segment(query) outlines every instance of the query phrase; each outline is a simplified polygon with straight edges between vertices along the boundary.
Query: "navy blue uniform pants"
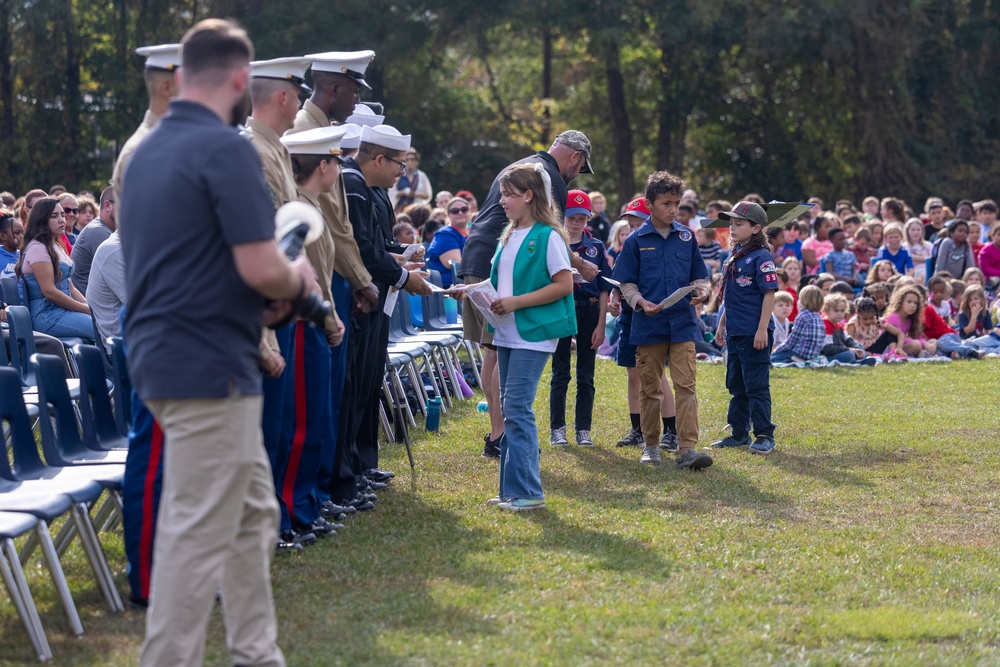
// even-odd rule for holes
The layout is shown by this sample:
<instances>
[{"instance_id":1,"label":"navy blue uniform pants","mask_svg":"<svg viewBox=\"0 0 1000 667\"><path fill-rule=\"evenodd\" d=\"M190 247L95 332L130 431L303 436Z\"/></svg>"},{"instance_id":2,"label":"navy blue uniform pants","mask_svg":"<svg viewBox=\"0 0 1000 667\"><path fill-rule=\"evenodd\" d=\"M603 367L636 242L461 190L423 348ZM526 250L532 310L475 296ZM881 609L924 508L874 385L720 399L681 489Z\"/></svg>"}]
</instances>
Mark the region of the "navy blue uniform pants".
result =
<instances>
[{"instance_id":1,"label":"navy blue uniform pants","mask_svg":"<svg viewBox=\"0 0 1000 667\"><path fill-rule=\"evenodd\" d=\"M329 486L333 473L340 428L341 403L343 398L351 331L351 309L352 291L349 282L334 271L332 279L332 295L334 299L338 316L345 327L345 334L340 345L331 349L330 394L331 418L332 427L329 449L320 460L318 478L318 491L321 502L331 500Z\"/></svg>"},{"instance_id":2,"label":"navy blue uniform pants","mask_svg":"<svg viewBox=\"0 0 1000 667\"><path fill-rule=\"evenodd\" d=\"M331 359L330 349L323 329L312 323L300 321L295 324L294 355L290 363L293 367L293 381L286 384L285 416L290 420L291 434L287 465L282 486L277 491L293 522L300 524L311 524L319 518L321 502L318 489L318 477L321 462L331 452L332 442L330 363Z\"/></svg>"},{"instance_id":3,"label":"navy blue uniform pants","mask_svg":"<svg viewBox=\"0 0 1000 667\"><path fill-rule=\"evenodd\" d=\"M594 379L596 352L591 346L591 338L597 326L604 326L603 322L598 323L600 308L599 303L576 305L576 314L578 329L576 350L577 360L576 364L577 384L575 414L575 430L591 430L595 390ZM571 376L571 344L573 337L569 336L559 340L556 350L552 358L552 374L550 388L550 429L566 427L566 399Z\"/></svg>"},{"instance_id":4,"label":"navy blue uniform pants","mask_svg":"<svg viewBox=\"0 0 1000 667\"><path fill-rule=\"evenodd\" d=\"M282 488L291 444L292 430L289 425L292 421L291 416L285 416L286 390L294 381L294 366L293 359L294 345L293 336L295 324L293 323L274 331L280 352L286 363L285 370L279 378L263 377L263 390L262 428L264 445L271 465L272 473L281 513L280 531L288 530L291 526L288 510L284 504L280 492Z\"/></svg>"},{"instance_id":5,"label":"navy blue uniform pants","mask_svg":"<svg viewBox=\"0 0 1000 667\"><path fill-rule=\"evenodd\" d=\"M131 590L131 599L138 602L148 600L149 595L157 521L162 483L162 469L164 438L163 433L152 414L133 390L131 395L132 411L132 427L128 433L129 447L125 467L122 492L123 502L123 529L125 550L128 562L128 577Z\"/></svg>"},{"instance_id":6,"label":"navy blue uniform pants","mask_svg":"<svg viewBox=\"0 0 1000 667\"><path fill-rule=\"evenodd\" d=\"M728 358L726 384L731 396L728 413L728 422L732 428L732 438L743 439L748 433L752 424L754 435L773 438L775 427L771 420L771 401L769 384L770 352L773 342L773 332L769 332L768 346L758 351L753 345L754 336L729 336L727 340L728 348Z\"/></svg>"}]
</instances>

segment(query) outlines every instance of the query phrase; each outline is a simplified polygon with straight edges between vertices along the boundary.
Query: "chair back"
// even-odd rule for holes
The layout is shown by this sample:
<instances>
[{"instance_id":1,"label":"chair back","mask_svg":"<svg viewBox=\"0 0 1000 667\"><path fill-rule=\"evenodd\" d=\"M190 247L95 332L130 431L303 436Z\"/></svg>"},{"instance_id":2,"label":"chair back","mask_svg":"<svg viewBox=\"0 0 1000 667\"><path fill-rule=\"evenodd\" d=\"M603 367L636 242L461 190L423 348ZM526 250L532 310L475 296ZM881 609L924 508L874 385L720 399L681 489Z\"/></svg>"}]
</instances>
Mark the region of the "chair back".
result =
<instances>
[{"instance_id":1,"label":"chair back","mask_svg":"<svg viewBox=\"0 0 1000 667\"><path fill-rule=\"evenodd\" d=\"M127 445L127 434L120 433L116 422L106 384L103 363L104 355L98 347L87 345L76 345L71 349L79 371L80 387L79 411L84 445L93 451L102 451Z\"/></svg>"},{"instance_id":2,"label":"chair back","mask_svg":"<svg viewBox=\"0 0 1000 667\"><path fill-rule=\"evenodd\" d=\"M399 302L400 317L399 320L400 327L405 336L410 336L417 335L419 332L413 324L413 316L411 310L411 300L414 295L401 295Z\"/></svg>"},{"instance_id":3,"label":"chair back","mask_svg":"<svg viewBox=\"0 0 1000 667\"><path fill-rule=\"evenodd\" d=\"M21 376L16 369L8 367L0 367L0 422L6 423L13 453L13 465L11 466L6 456L0 457L0 478L13 481L37 477L35 473L47 469L39 455L37 445L29 416L23 398Z\"/></svg>"},{"instance_id":4,"label":"chair back","mask_svg":"<svg viewBox=\"0 0 1000 667\"><path fill-rule=\"evenodd\" d=\"M10 341L10 358L11 366L19 369L24 383L30 387L37 384L34 372L29 362L31 356L35 354L34 334L30 314L26 306L15 306L7 307L7 320L9 325Z\"/></svg>"},{"instance_id":5,"label":"chair back","mask_svg":"<svg viewBox=\"0 0 1000 667\"><path fill-rule=\"evenodd\" d=\"M47 464L54 467L71 466L74 460L93 458L93 452L85 446L80 433L75 407L69 392L64 361L55 355L33 354L30 360L37 380L39 405L42 414L39 423L43 456ZM45 414L47 404L49 415Z\"/></svg>"},{"instance_id":6,"label":"chair back","mask_svg":"<svg viewBox=\"0 0 1000 667\"><path fill-rule=\"evenodd\" d=\"M111 347L113 374L112 380L115 388L114 396L115 410L115 419L120 433L127 436L132 424L132 387L128 373L124 340L119 337L108 337Z\"/></svg>"},{"instance_id":7,"label":"chair back","mask_svg":"<svg viewBox=\"0 0 1000 667\"><path fill-rule=\"evenodd\" d=\"M8 305L23 305L22 299L18 290L18 281L16 277L8 277L6 278L0 278L0 291L2 291L2 300Z\"/></svg>"}]
</instances>

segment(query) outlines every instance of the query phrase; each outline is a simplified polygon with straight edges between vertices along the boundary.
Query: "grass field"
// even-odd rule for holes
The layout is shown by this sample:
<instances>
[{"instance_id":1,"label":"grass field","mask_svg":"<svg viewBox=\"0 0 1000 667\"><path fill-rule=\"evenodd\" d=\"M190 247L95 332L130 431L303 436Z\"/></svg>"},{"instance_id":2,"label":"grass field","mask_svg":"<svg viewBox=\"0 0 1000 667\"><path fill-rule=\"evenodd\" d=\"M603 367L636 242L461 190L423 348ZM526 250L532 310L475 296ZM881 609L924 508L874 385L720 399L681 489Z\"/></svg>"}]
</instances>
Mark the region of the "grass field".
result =
<instances>
[{"instance_id":1,"label":"grass field","mask_svg":"<svg viewBox=\"0 0 1000 667\"><path fill-rule=\"evenodd\" d=\"M376 511L357 517L340 533L299 555L275 560L274 583L282 646L289 665L758 665L994 665L1000 663L1000 571L997 493L1000 363L989 361L942 364L913 364L870 369L776 370L771 376L778 449L767 459L727 449L704 474L638 465L639 450L613 447L627 425L623 374L611 362L598 362L595 449L543 447L542 474L549 509L535 513L508 515L483 504L496 493L497 463L479 457L488 421L471 400L443 418L440 434L415 433L416 472L410 475L402 447L384 447L382 465L398 473L391 490L382 493ZM138 612L108 615L77 546L65 562L87 634L71 638L51 585L35 558L28 574L58 665L135 665L145 618ZM721 435L727 406L723 366L698 365L702 446ZM30 664L34 657L8 598L0 594L0 665ZM210 628L207 664L228 665L220 614ZM121 539L105 537L106 550L126 592ZM536 411L547 444L547 390L543 389Z\"/></svg>"}]
</instances>

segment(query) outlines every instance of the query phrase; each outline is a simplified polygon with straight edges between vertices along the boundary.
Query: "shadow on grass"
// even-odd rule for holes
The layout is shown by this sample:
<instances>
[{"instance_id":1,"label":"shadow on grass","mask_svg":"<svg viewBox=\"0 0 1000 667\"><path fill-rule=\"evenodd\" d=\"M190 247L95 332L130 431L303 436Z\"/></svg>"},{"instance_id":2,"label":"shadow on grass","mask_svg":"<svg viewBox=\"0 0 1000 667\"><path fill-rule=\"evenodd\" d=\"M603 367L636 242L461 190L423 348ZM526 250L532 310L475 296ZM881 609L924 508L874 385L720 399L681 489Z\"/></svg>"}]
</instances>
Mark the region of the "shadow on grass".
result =
<instances>
[{"instance_id":1,"label":"shadow on grass","mask_svg":"<svg viewBox=\"0 0 1000 667\"><path fill-rule=\"evenodd\" d=\"M876 450L868 448L846 449L835 454L823 453L809 454L801 451L789 450L779 451L766 459L767 464L776 466L788 473L816 478L832 485L841 486L849 485L865 488L874 486L873 482L858 473L858 471L907 464L912 455L911 450Z\"/></svg>"}]
</instances>

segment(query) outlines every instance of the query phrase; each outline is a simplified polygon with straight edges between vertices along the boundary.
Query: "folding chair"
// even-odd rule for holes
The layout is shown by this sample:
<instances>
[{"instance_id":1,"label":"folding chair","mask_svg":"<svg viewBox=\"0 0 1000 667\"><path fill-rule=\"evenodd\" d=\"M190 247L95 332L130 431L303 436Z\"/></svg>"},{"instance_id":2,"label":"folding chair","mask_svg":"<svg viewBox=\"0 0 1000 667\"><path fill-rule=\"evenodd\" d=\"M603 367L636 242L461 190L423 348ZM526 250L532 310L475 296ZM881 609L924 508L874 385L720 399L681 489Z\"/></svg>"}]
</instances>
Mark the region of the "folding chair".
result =
<instances>
[{"instance_id":1,"label":"folding chair","mask_svg":"<svg viewBox=\"0 0 1000 667\"><path fill-rule=\"evenodd\" d=\"M36 353L33 330L29 312L25 306L8 306L6 310L10 336L10 360L11 366L20 370L24 387L32 387L37 385L34 370L29 363L30 357ZM79 396L79 381L75 378L71 378L66 381L71 395L75 401Z\"/></svg>"},{"instance_id":2,"label":"folding chair","mask_svg":"<svg viewBox=\"0 0 1000 667\"><path fill-rule=\"evenodd\" d=\"M132 388L126 364L125 348L123 339L119 337L109 337L108 341L111 346L113 373L112 377L115 389L114 394L115 418L118 429L121 435L127 436L132 424L131 400Z\"/></svg>"},{"instance_id":3,"label":"folding chair","mask_svg":"<svg viewBox=\"0 0 1000 667\"><path fill-rule=\"evenodd\" d=\"M41 661L47 661L53 657L49 646L19 559L13 540L36 529L38 521L33 515L8 512L0 512L0 571L2 578L17 612L24 624L36 653Z\"/></svg>"},{"instance_id":4,"label":"folding chair","mask_svg":"<svg viewBox=\"0 0 1000 667\"><path fill-rule=\"evenodd\" d=\"M96 346L84 345L76 345L71 350L80 373L80 400L78 404L79 408L83 442L87 448L96 451L128 450L128 437L120 433L113 411L111 400L106 389L103 362L105 355Z\"/></svg>"},{"instance_id":5,"label":"folding chair","mask_svg":"<svg viewBox=\"0 0 1000 667\"><path fill-rule=\"evenodd\" d=\"M23 305L23 303L17 287L17 279L13 277L8 278L0 278L0 291L2 291L2 301L8 305Z\"/></svg>"}]
</instances>

